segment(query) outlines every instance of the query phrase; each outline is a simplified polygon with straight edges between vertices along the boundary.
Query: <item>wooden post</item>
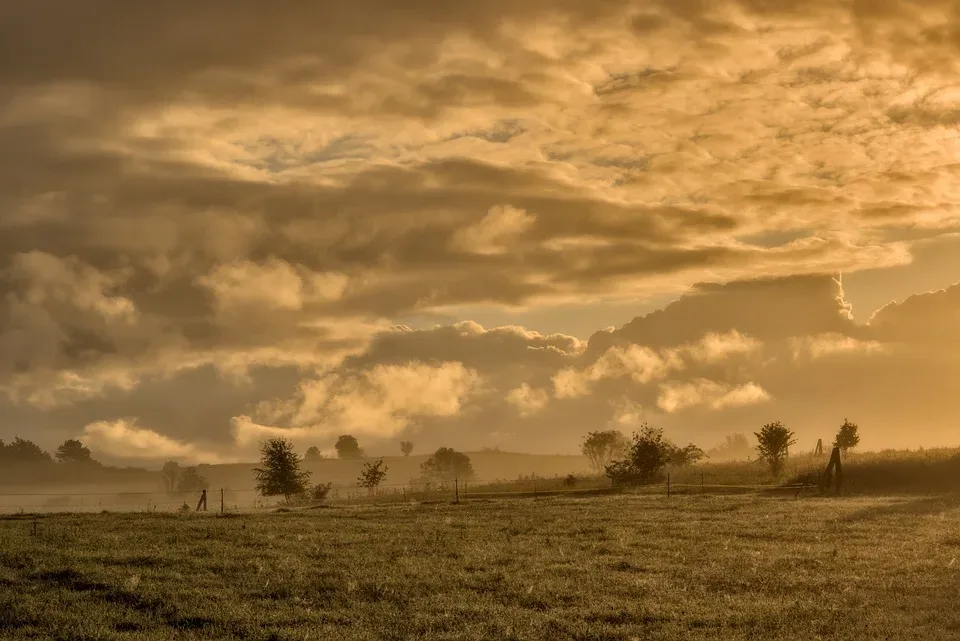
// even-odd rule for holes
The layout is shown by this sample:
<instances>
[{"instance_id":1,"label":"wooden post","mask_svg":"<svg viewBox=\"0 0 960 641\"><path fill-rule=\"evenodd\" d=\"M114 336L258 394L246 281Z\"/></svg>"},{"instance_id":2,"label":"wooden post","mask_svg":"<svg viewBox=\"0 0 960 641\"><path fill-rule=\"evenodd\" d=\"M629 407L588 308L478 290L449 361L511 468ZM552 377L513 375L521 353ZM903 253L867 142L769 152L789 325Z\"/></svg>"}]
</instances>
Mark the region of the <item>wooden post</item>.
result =
<instances>
[{"instance_id":1,"label":"wooden post","mask_svg":"<svg viewBox=\"0 0 960 641\"><path fill-rule=\"evenodd\" d=\"M823 453L823 448L822 439L818 439L814 454L817 456L822 456L824 452Z\"/></svg>"},{"instance_id":2,"label":"wooden post","mask_svg":"<svg viewBox=\"0 0 960 641\"><path fill-rule=\"evenodd\" d=\"M705 474L701 473L701 493L705 492L704 491L704 475Z\"/></svg>"},{"instance_id":3,"label":"wooden post","mask_svg":"<svg viewBox=\"0 0 960 641\"><path fill-rule=\"evenodd\" d=\"M842 488L842 484L843 478L841 456L839 447L834 447L825 471L821 478L821 489L826 489L833 483L835 493L839 494Z\"/></svg>"},{"instance_id":4,"label":"wooden post","mask_svg":"<svg viewBox=\"0 0 960 641\"><path fill-rule=\"evenodd\" d=\"M536 499L537 493L537 485L536 478L534 478L533 481L533 488L534 496Z\"/></svg>"},{"instance_id":5,"label":"wooden post","mask_svg":"<svg viewBox=\"0 0 960 641\"><path fill-rule=\"evenodd\" d=\"M667 493L667 497L669 497L671 493L671 482L670 475L668 472L667 476L666 487Z\"/></svg>"},{"instance_id":6,"label":"wooden post","mask_svg":"<svg viewBox=\"0 0 960 641\"><path fill-rule=\"evenodd\" d=\"M224 497L224 490L222 487L220 490L221 515L225 512Z\"/></svg>"},{"instance_id":7,"label":"wooden post","mask_svg":"<svg viewBox=\"0 0 960 641\"><path fill-rule=\"evenodd\" d=\"M201 509L206 512L207 508L207 496L205 488L202 492L195 511L200 511Z\"/></svg>"},{"instance_id":8,"label":"wooden post","mask_svg":"<svg viewBox=\"0 0 960 641\"><path fill-rule=\"evenodd\" d=\"M458 478L455 478L455 503L459 505L459 483Z\"/></svg>"}]
</instances>

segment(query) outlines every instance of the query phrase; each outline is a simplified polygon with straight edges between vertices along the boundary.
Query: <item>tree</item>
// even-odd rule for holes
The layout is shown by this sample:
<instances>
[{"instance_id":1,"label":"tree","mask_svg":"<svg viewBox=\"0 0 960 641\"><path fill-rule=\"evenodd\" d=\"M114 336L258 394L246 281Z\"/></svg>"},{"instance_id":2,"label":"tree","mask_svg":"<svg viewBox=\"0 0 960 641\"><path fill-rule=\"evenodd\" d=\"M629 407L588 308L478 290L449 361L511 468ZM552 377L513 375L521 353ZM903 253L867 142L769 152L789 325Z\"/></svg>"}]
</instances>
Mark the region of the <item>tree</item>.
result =
<instances>
[{"instance_id":1,"label":"tree","mask_svg":"<svg viewBox=\"0 0 960 641\"><path fill-rule=\"evenodd\" d=\"M364 458L364 452L360 447L356 438L350 435L341 435L335 444L335 448L340 459L359 459Z\"/></svg>"},{"instance_id":2,"label":"tree","mask_svg":"<svg viewBox=\"0 0 960 641\"><path fill-rule=\"evenodd\" d=\"M294 450L292 442L278 437L265 441L261 446L261 468L255 468L256 488L262 496L284 496L287 501L293 496L307 493L310 473L300 469L301 462Z\"/></svg>"},{"instance_id":3,"label":"tree","mask_svg":"<svg viewBox=\"0 0 960 641\"><path fill-rule=\"evenodd\" d=\"M764 461L769 465L773 475L778 476L782 470L785 461L789 454L789 447L795 444L794 433L786 427L779 421L762 426L761 432L754 432L758 442L756 447L760 461Z\"/></svg>"},{"instance_id":4,"label":"tree","mask_svg":"<svg viewBox=\"0 0 960 641\"><path fill-rule=\"evenodd\" d=\"M839 447L845 455L849 449L854 448L859 444L860 440L858 432L858 425L845 418L843 425L840 428L834 440L834 447Z\"/></svg>"},{"instance_id":5,"label":"tree","mask_svg":"<svg viewBox=\"0 0 960 641\"><path fill-rule=\"evenodd\" d=\"M201 491L209 488L209 483L207 479L200 475L196 467L187 467L179 476L176 483L176 492L187 493Z\"/></svg>"},{"instance_id":6,"label":"tree","mask_svg":"<svg viewBox=\"0 0 960 641\"><path fill-rule=\"evenodd\" d=\"M60 463L75 464L87 464L92 462L91 452L81 441L74 439L67 439L56 451L55 457Z\"/></svg>"},{"instance_id":7,"label":"tree","mask_svg":"<svg viewBox=\"0 0 960 641\"><path fill-rule=\"evenodd\" d=\"M684 447L680 447L672 445L668 445L669 464L675 467L683 467L695 464L707 456L701 448L691 443Z\"/></svg>"},{"instance_id":8,"label":"tree","mask_svg":"<svg viewBox=\"0 0 960 641\"><path fill-rule=\"evenodd\" d=\"M413 442L409 441L400 441L400 448L402 453L405 457L410 456L414 448Z\"/></svg>"},{"instance_id":9,"label":"tree","mask_svg":"<svg viewBox=\"0 0 960 641\"><path fill-rule=\"evenodd\" d=\"M366 487L371 494L381 483L386 475L388 469L383 463L382 457L374 462L366 462L360 475L357 480L357 484L361 487Z\"/></svg>"},{"instance_id":10,"label":"tree","mask_svg":"<svg viewBox=\"0 0 960 641\"><path fill-rule=\"evenodd\" d=\"M452 481L456 479L464 480L472 478L475 474L469 457L465 454L446 447L441 447L426 461L421 464L421 474L428 479L438 481Z\"/></svg>"},{"instance_id":11,"label":"tree","mask_svg":"<svg viewBox=\"0 0 960 641\"><path fill-rule=\"evenodd\" d=\"M166 461L161 470L161 475L166 492L173 492L177 486L177 482L179 478L181 470L179 464L173 461Z\"/></svg>"},{"instance_id":12,"label":"tree","mask_svg":"<svg viewBox=\"0 0 960 641\"><path fill-rule=\"evenodd\" d=\"M662 430L649 425L644 421L639 431L635 432L630 442L624 459L611 462L605 467L605 472L615 485L639 485L651 483L657 480L670 459L672 445L664 440Z\"/></svg>"},{"instance_id":13,"label":"tree","mask_svg":"<svg viewBox=\"0 0 960 641\"><path fill-rule=\"evenodd\" d=\"M619 430L611 430L607 431L598 431L590 432L584 440L581 447L582 452L596 473L602 473L610 462L624 456L630 445L629 441Z\"/></svg>"},{"instance_id":14,"label":"tree","mask_svg":"<svg viewBox=\"0 0 960 641\"><path fill-rule=\"evenodd\" d=\"M304 460L309 461L315 461L322 460L324 457L320 452L319 448L315 446L310 446L306 451L304 456Z\"/></svg>"},{"instance_id":15,"label":"tree","mask_svg":"<svg viewBox=\"0 0 960 641\"><path fill-rule=\"evenodd\" d=\"M48 453L44 451L37 445L31 441L23 439L19 437L15 437L14 441L4 446L0 440L2 447L0 451L0 460L15 464L39 464L52 463L52 459Z\"/></svg>"}]
</instances>

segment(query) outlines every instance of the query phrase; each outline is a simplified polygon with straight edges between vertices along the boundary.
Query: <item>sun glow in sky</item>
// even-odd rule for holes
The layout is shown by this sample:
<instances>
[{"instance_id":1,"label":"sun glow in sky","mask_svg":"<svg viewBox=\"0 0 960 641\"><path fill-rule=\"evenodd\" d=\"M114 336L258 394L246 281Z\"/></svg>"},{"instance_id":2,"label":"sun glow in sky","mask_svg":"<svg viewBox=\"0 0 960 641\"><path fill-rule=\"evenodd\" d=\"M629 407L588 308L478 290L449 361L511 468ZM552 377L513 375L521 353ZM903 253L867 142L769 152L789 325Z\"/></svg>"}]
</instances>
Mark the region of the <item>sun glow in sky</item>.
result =
<instances>
[{"instance_id":1,"label":"sun glow in sky","mask_svg":"<svg viewBox=\"0 0 960 641\"><path fill-rule=\"evenodd\" d=\"M233 3L5 0L0 29L0 439L21 435L49 447L75 435L113 460L245 460L264 435L281 434L325 450L342 432L356 435L370 452L393 452L402 438L422 445L569 453L591 429L634 429L642 416L675 438L707 445L778 419L797 431L802 448L831 436L846 415L860 422L864 447L956 444L960 361L960 136L960 9L951 1L730 0L314 1Z\"/></svg>"}]
</instances>

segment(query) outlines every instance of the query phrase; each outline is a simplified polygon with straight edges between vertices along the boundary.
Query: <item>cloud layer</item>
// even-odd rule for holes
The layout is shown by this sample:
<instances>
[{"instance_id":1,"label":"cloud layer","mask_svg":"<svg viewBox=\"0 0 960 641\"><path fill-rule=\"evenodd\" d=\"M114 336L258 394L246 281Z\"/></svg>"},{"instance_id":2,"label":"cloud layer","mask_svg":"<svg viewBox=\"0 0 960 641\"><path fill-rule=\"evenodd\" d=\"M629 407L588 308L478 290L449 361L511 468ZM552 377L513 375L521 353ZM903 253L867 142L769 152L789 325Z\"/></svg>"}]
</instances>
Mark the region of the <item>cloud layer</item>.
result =
<instances>
[{"instance_id":1,"label":"cloud layer","mask_svg":"<svg viewBox=\"0 0 960 641\"><path fill-rule=\"evenodd\" d=\"M949 0L855 2L604 0L291 2L276 7L240 0L224 12L183 0L155 3L7 0L0 26L0 380L1 436L24 432L44 442L86 432L114 455L140 456L137 442L165 443L164 452L240 452L277 428L307 441L347 430L384 442L413 433L433 442L568 450L584 429L633 416L655 416L693 434L698 424L719 430L767 415L792 416L812 433L834 413L877 413L887 443L912 419L931 425L931 439L949 442L946 414L958 313L956 289L925 294L880 308L868 323L854 323L834 275L907 264L917 243L957 231L960 93L955 90L960 13ZM461 310L480 306L522 308L636 300L666 294L679 298L673 305L586 340L517 328L481 328ZM411 330L393 327L408 317L456 317L460 323Z\"/></svg>"}]
</instances>

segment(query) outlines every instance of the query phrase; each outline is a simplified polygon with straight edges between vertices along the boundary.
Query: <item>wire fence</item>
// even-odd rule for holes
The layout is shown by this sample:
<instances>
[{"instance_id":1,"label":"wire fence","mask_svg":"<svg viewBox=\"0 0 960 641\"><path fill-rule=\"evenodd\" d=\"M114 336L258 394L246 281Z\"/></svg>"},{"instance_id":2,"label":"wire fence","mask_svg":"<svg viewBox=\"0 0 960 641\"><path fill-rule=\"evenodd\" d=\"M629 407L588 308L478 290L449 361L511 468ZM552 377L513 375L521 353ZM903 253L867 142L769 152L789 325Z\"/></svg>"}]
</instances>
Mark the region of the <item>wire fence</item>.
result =
<instances>
[{"instance_id":1,"label":"wire fence","mask_svg":"<svg viewBox=\"0 0 960 641\"><path fill-rule=\"evenodd\" d=\"M702 475L699 482L674 482L668 474L664 482L645 485L627 490L613 486L606 477L578 478L572 476L547 478L533 477L514 480L462 480L381 485L373 489L350 486L332 487L323 499L300 498L290 501L282 497L264 497L255 489L211 488L205 491L176 492L156 491L99 492L0 492L0 514L32 513L149 512L253 512L286 507L308 507L322 505L362 505L452 502L517 498L544 498L553 496L584 497L623 491L651 495L756 493L771 492L800 494L819 487L811 484L753 484L707 483Z\"/></svg>"}]
</instances>

